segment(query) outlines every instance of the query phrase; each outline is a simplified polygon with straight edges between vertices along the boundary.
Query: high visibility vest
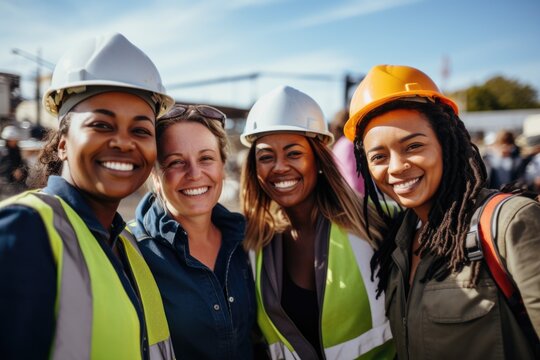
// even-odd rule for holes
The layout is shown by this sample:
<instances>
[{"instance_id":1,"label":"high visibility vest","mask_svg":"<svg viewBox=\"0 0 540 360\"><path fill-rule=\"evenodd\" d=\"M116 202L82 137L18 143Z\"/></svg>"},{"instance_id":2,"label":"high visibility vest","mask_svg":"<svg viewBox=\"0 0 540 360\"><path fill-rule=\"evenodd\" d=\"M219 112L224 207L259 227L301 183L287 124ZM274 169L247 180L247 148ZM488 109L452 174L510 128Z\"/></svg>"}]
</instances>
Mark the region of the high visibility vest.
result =
<instances>
[{"instance_id":1,"label":"high visibility vest","mask_svg":"<svg viewBox=\"0 0 540 360\"><path fill-rule=\"evenodd\" d=\"M60 198L32 191L4 200L0 206L15 204L31 207L39 213L45 226L57 269L57 295L55 305L56 322L54 339L51 348L51 359L141 359L143 342L141 336L141 329L148 341L150 359L174 359L174 355L160 293L152 275L137 247L135 239L125 230L119 238L123 245L144 313L146 329L142 329L137 312L123 286L111 262L87 226L74 210Z\"/></svg>"},{"instance_id":2,"label":"high visibility vest","mask_svg":"<svg viewBox=\"0 0 540 360\"><path fill-rule=\"evenodd\" d=\"M368 243L332 224L330 234L328 253L328 264L325 288L323 298L321 320L321 337L325 359L393 359L395 355L395 349L388 320L385 315L384 302L384 297L375 298L376 291L376 284L370 280L371 271L370 262L373 251ZM261 286L262 252L258 252L256 259L256 282L258 311L257 313L259 326L269 345L271 355L273 359L300 359L291 344L279 331L268 315L263 305Z\"/></svg>"}]
</instances>

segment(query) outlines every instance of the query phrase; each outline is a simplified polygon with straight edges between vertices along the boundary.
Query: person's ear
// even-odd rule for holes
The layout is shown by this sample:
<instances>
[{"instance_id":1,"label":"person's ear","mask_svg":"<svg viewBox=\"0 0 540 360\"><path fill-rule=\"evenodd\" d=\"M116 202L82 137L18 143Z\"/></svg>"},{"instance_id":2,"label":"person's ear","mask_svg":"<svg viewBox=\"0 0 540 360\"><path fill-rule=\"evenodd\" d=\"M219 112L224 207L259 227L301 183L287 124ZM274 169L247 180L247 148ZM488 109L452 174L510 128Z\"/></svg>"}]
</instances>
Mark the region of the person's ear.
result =
<instances>
[{"instance_id":1,"label":"person's ear","mask_svg":"<svg viewBox=\"0 0 540 360\"><path fill-rule=\"evenodd\" d=\"M67 158L67 143L66 136L64 135L60 135L60 139L58 144L57 149L58 156L60 160L65 161Z\"/></svg>"}]
</instances>

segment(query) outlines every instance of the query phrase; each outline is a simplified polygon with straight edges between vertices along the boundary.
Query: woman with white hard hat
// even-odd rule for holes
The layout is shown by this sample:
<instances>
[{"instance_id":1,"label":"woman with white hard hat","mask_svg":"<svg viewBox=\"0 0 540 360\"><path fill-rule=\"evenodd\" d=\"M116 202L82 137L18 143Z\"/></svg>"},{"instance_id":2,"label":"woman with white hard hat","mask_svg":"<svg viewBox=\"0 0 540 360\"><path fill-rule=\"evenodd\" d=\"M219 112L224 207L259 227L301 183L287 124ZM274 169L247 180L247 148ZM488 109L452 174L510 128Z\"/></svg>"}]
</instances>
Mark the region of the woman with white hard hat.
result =
<instances>
[{"instance_id":1,"label":"woman with white hard hat","mask_svg":"<svg viewBox=\"0 0 540 360\"><path fill-rule=\"evenodd\" d=\"M155 119L173 104L173 99L166 94L158 71L147 55L120 34L109 34L81 42L65 53L55 68L50 89L44 94L43 103L50 113L58 116L59 130L50 133L48 141L39 158L41 177L47 180L46 187L10 198L0 203L0 341L0 352L3 358L64 359L86 358L99 359L174 359L167 324L158 288L131 235L125 231L125 223L117 211L120 201L134 192L146 181L156 158Z\"/></svg>"},{"instance_id":2,"label":"woman with white hard hat","mask_svg":"<svg viewBox=\"0 0 540 360\"><path fill-rule=\"evenodd\" d=\"M442 93L428 75L414 67L398 65L377 65L371 69L356 89L350 104L350 117L344 129L345 135L354 142L357 167L365 180L366 196L374 202L383 192L404 208L373 259L372 266L377 267L378 293L386 297L386 313L389 318L399 359L538 359L540 325L540 221L540 204L526 196L508 196L486 188L487 173L480 154L458 114L458 108L454 101ZM487 222L476 210L491 197L505 200L496 207L491 202L486 206ZM514 285L513 297L506 298L508 288L501 286L502 279ZM484 246L481 241L490 231L494 232L492 246ZM386 218L383 208L377 207L377 214ZM370 220L371 210L365 216Z\"/></svg>"},{"instance_id":3,"label":"woman with white hard hat","mask_svg":"<svg viewBox=\"0 0 540 360\"><path fill-rule=\"evenodd\" d=\"M247 220L245 245L253 255L258 306L258 323L267 342L272 359L292 358L311 359L346 359L366 358L393 359L395 352L388 321L384 313L384 299L375 297L376 284L371 281L370 262L374 247L378 245L384 225L378 215L369 219L369 227L363 216L364 211L359 198L339 173L328 145L333 141L320 107L310 96L285 85L261 97L251 109L241 139L242 143L250 148L242 176L243 209Z\"/></svg>"}]
</instances>

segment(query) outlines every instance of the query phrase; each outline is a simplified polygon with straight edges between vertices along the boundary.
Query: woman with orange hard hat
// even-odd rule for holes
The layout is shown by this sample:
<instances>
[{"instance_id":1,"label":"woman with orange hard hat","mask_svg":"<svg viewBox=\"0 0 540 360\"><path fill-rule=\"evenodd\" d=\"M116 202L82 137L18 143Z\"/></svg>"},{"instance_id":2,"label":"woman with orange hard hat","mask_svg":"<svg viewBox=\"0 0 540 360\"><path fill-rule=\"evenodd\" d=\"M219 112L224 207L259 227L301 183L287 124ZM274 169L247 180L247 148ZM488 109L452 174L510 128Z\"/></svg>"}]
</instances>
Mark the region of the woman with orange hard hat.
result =
<instances>
[{"instance_id":1,"label":"woman with orange hard hat","mask_svg":"<svg viewBox=\"0 0 540 360\"><path fill-rule=\"evenodd\" d=\"M400 359L507 359L511 358L534 359L540 331L540 264L537 259L540 249L540 204L526 196L514 196L501 205L495 233L499 256L520 293L530 322L526 326L518 320L488 269L479 243L468 241L475 210L494 193L486 188L486 170L477 147L471 142L469 134L459 117L457 104L441 92L433 81L422 71L408 66L378 65L371 69L354 93L350 106L350 117L344 128L345 135L354 142L357 165L365 180L366 201L372 200L379 214L395 224L374 256L371 267L378 277L378 294L385 293L385 304ZM377 200L380 194L390 197L404 209L396 220L391 220Z\"/></svg>"}]
</instances>

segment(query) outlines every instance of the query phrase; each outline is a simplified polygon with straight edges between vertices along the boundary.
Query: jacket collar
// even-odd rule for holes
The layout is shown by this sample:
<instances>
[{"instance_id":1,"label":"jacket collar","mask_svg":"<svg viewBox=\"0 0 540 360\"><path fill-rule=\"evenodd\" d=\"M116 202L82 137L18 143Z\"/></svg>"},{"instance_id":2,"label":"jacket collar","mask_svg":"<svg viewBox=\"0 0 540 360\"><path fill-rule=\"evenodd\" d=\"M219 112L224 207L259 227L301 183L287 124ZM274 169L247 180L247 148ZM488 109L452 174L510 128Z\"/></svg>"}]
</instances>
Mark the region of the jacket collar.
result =
<instances>
[{"instance_id":1,"label":"jacket collar","mask_svg":"<svg viewBox=\"0 0 540 360\"><path fill-rule=\"evenodd\" d=\"M79 190L69 183L62 177L53 175L48 178L47 188L46 186L42 191L51 195L56 195L62 198L70 207L74 209L95 236L105 239L113 238L114 240L120 234L125 227L125 223L119 213L116 213L112 223L111 233L103 227Z\"/></svg>"},{"instance_id":2,"label":"jacket collar","mask_svg":"<svg viewBox=\"0 0 540 360\"><path fill-rule=\"evenodd\" d=\"M177 241L187 241L187 235L179 222L172 218L164 208L154 193L150 192L143 197L136 210L136 219L138 231L142 231L144 235L160 241L165 241L172 245ZM219 228L222 233L222 241L231 243L235 245L243 241L245 225L244 217L240 214L231 212L219 203L212 209L212 222Z\"/></svg>"},{"instance_id":3,"label":"jacket collar","mask_svg":"<svg viewBox=\"0 0 540 360\"><path fill-rule=\"evenodd\" d=\"M419 220L413 210L407 209L405 212L403 220L397 232L396 237L396 244L400 249L408 251L410 249L410 245L412 238L417 226Z\"/></svg>"}]
</instances>

